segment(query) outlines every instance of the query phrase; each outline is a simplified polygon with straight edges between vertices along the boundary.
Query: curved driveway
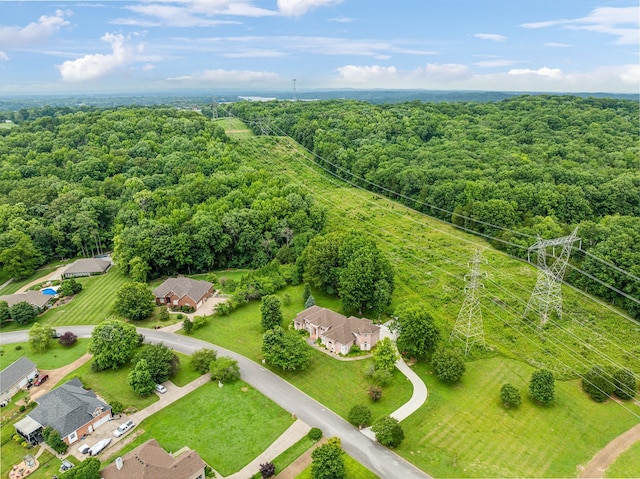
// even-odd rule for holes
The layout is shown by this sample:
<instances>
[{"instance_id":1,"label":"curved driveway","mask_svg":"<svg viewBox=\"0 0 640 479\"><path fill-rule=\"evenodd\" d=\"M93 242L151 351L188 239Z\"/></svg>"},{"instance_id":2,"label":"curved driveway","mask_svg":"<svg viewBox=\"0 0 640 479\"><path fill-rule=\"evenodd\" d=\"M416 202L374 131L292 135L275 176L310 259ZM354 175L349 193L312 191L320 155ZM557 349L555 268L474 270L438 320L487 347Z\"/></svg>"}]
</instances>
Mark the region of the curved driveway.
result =
<instances>
[{"instance_id":1,"label":"curved driveway","mask_svg":"<svg viewBox=\"0 0 640 479\"><path fill-rule=\"evenodd\" d=\"M320 427L327 437L337 436L341 438L342 446L347 453L382 478L425 479L429 476L386 448L366 437L350 424L328 409L272 372L247 358L234 352L195 338L150 329L138 328L139 332L145 335L146 340L153 343L161 342L172 349L190 355L194 350L206 347L216 349L219 354L229 356L238 361L242 379L286 410L296 414L296 416L309 425ZM0 334L0 345L27 340L27 330ZM93 326L75 326L73 327L56 327L60 330L71 331L79 337L90 337Z\"/></svg>"}]
</instances>

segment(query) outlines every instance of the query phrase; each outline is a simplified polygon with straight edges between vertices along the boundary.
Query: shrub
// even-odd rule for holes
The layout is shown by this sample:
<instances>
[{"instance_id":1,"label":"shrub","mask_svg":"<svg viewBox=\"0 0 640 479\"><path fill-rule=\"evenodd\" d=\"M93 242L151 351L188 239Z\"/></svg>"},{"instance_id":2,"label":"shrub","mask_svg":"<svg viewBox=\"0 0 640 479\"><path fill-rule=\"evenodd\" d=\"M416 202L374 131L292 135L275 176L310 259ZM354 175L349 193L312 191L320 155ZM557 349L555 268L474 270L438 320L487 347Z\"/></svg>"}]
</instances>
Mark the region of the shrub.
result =
<instances>
[{"instance_id":1,"label":"shrub","mask_svg":"<svg viewBox=\"0 0 640 479\"><path fill-rule=\"evenodd\" d=\"M223 356L218 357L210 363L210 368L211 380L215 381L226 382L224 381L232 382L240 378L240 369L237 361L229 357Z\"/></svg>"},{"instance_id":2,"label":"shrub","mask_svg":"<svg viewBox=\"0 0 640 479\"><path fill-rule=\"evenodd\" d=\"M501 398L503 405L507 408L514 407L518 407L521 403L521 396L519 390L511 384L507 383L502 386L501 391Z\"/></svg>"},{"instance_id":3,"label":"shrub","mask_svg":"<svg viewBox=\"0 0 640 479\"><path fill-rule=\"evenodd\" d=\"M195 316L193 320L193 329L198 329L203 327L207 325L208 319L204 316Z\"/></svg>"},{"instance_id":4,"label":"shrub","mask_svg":"<svg viewBox=\"0 0 640 479\"><path fill-rule=\"evenodd\" d=\"M21 405L19 408L19 412L21 412L21 413L25 411L26 410L26 406L25 405Z\"/></svg>"},{"instance_id":5,"label":"shrub","mask_svg":"<svg viewBox=\"0 0 640 479\"><path fill-rule=\"evenodd\" d=\"M20 345L16 345L15 348L16 351L18 351L22 349L22 346Z\"/></svg>"},{"instance_id":6,"label":"shrub","mask_svg":"<svg viewBox=\"0 0 640 479\"><path fill-rule=\"evenodd\" d=\"M366 426L370 423L371 417L371 410L365 405L356 405L351 408L348 417L349 422L354 425L359 427L362 426Z\"/></svg>"},{"instance_id":7,"label":"shrub","mask_svg":"<svg viewBox=\"0 0 640 479\"><path fill-rule=\"evenodd\" d=\"M631 399L635 396L637 388L637 382L634 373L628 369L619 369L614 372L613 377L615 388L614 392L620 399L627 400Z\"/></svg>"},{"instance_id":8,"label":"shrub","mask_svg":"<svg viewBox=\"0 0 640 479\"><path fill-rule=\"evenodd\" d=\"M275 465L271 462L266 462L268 463L260 464L260 474L263 479L266 479L274 476L276 470Z\"/></svg>"},{"instance_id":9,"label":"shrub","mask_svg":"<svg viewBox=\"0 0 640 479\"><path fill-rule=\"evenodd\" d=\"M290 296L288 293L284 293L283 297L282 298L282 304L285 306L290 306L292 301Z\"/></svg>"},{"instance_id":10,"label":"shrub","mask_svg":"<svg viewBox=\"0 0 640 479\"><path fill-rule=\"evenodd\" d=\"M77 342L77 337L73 332L69 331L68 331L63 334L63 336L62 334L58 340L59 344L67 347L71 346Z\"/></svg>"},{"instance_id":11,"label":"shrub","mask_svg":"<svg viewBox=\"0 0 640 479\"><path fill-rule=\"evenodd\" d=\"M179 319L179 320L184 318L184 315L182 313L178 313L177 315L177 319Z\"/></svg>"},{"instance_id":12,"label":"shrub","mask_svg":"<svg viewBox=\"0 0 640 479\"><path fill-rule=\"evenodd\" d=\"M400 445L400 444L404 438L404 433L402 427L396 419L389 416L385 416L378 420L371 428L376 435L376 440L381 444L385 446L394 448Z\"/></svg>"},{"instance_id":13,"label":"shrub","mask_svg":"<svg viewBox=\"0 0 640 479\"><path fill-rule=\"evenodd\" d=\"M370 379L378 386L383 387L389 384L393 378L393 375L391 371L383 369L379 370L375 370Z\"/></svg>"},{"instance_id":14,"label":"shrub","mask_svg":"<svg viewBox=\"0 0 640 479\"><path fill-rule=\"evenodd\" d=\"M310 295L307 299L304 304L305 308L308 308L312 306L316 305L315 299L314 299L313 295Z\"/></svg>"},{"instance_id":15,"label":"shrub","mask_svg":"<svg viewBox=\"0 0 640 479\"><path fill-rule=\"evenodd\" d=\"M217 354L215 350L206 348L203 348L198 350L194 351L191 357L191 367L200 374L204 374L208 372L212 361L213 361L217 358Z\"/></svg>"},{"instance_id":16,"label":"shrub","mask_svg":"<svg viewBox=\"0 0 640 479\"><path fill-rule=\"evenodd\" d=\"M312 428L311 428L308 434L309 439L313 441L317 441L321 439L323 434L322 430L320 428L314 427Z\"/></svg>"},{"instance_id":17,"label":"shrub","mask_svg":"<svg viewBox=\"0 0 640 479\"><path fill-rule=\"evenodd\" d=\"M434 354L432 358L432 364L435 373L439 380L446 383L455 383L459 381L463 375L466 369L464 358L457 350L445 348L439 348Z\"/></svg>"},{"instance_id":18,"label":"shrub","mask_svg":"<svg viewBox=\"0 0 640 479\"><path fill-rule=\"evenodd\" d=\"M118 415L122 413L124 409L124 408L123 404L119 401L115 400L110 403L110 405L112 410L112 414L114 415Z\"/></svg>"},{"instance_id":19,"label":"shrub","mask_svg":"<svg viewBox=\"0 0 640 479\"><path fill-rule=\"evenodd\" d=\"M191 332L193 328L193 323L189 318L185 318L183 322L183 329L186 335L187 334L191 334Z\"/></svg>"},{"instance_id":20,"label":"shrub","mask_svg":"<svg viewBox=\"0 0 640 479\"><path fill-rule=\"evenodd\" d=\"M529 387L529 393L533 399L543 405L547 405L554 401L555 397L555 380L552 372L546 369L542 369L534 372L531 377Z\"/></svg>"},{"instance_id":21,"label":"shrub","mask_svg":"<svg viewBox=\"0 0 640 479\"><path fill-rule=\"evenodd\" d=\"M610 374L599 365L595 365L586 373L582 379L582 388L595 402L605 402L615 390L615 385Z\"/></svg>"},{"instance_id":22,"label":"shrub","mask_svg":"<svg viewBox=\"0 0 640 479\"><path fill-rule=\"evenodd\" d=\"M373 386L369 387L368 392L370 399L374 402L376 402L381 399L382 395L382 388L378 386Z\"/></svg>"},{"instance_id":23,"label":"shrub","mask_svg":"<svg viewBox=\"0 0 640 479\"><path fill-rule=\"evenodd\" d=\"M161 307L159 314L159 320L165 322L163 321L167 321L170 319L170 315L168 309L165 307Z\"/></svg>"}]
</instances>

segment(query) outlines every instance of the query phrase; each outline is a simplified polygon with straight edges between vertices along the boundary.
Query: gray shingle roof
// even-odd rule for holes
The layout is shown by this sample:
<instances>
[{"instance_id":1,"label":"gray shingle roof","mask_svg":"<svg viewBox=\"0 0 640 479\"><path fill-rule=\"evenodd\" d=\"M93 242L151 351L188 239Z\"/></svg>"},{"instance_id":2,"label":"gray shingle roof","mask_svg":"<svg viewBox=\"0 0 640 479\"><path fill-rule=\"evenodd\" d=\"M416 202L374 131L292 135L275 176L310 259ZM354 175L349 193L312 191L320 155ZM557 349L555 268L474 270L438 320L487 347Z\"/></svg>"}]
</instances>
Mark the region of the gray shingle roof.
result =
<instances>
[{"instance_id":1,"label":"gray shingle roof","mask_svg":"<svg viewBox=\"0 0 640 479\"><path fill-rule=\"evenodd\" d=\"M22 356L17 360L0 372L0 391L5 391L27 375L30 372L36 368L36 364L24 356Z\"/></svg>"},{"instance_id":2,"label":"gray shingle roof","mask_svg":"<svg viewBox=\"0 0 640 479\"><path fill-rule=\"evenodd\" d=\"M342 344L346 344L355 339L356 335L368 333L372 334L378 331L380 327L372 323L371 320L364 318L360 319L353 316L348 318L341 314L328 309L314 305L302 311L295 317L294 321L304 325L305 321L320 327L325 331L321 335L330 339L334 339Z\"/></svg>"},{"instance_id":3,"label":"gray shingle roof","mask_svg":"<svg viewBox=\"0 0 640 479\"><path fill-rule=\"evenodd\" d=\"M204 281L196 280L185 277L178 277L176 278L169 278L154 290L155 297L160 298L166 297L172 293L176 295L180 298L187 296L197 302L201 300L211 288L214 284Z\"/></svg>"},{"instance_id":4,"label":"gray shingle roof","mask_svg":"<svg viewBox=\"0 0 640 479\"><path fill-rule=\"evenodd\" d=\"M91 274L96 273L102 273L106 271L110 266L112 262L102 259L87 258L83 259L79 259L67 267L62 274L64 275L68 274L89 273Z\"/></svg>"},{"instance_id":5,"label":"gray shingle roof","mask_svg":"<svg viewBox=\"0 0 640 479\"><path fill-rule=\"evenodd\" d=\"M93 414L100 406L104 410L111 410L110 406L98 399L93 391L85 390L78 378L74 378L61 386L38 398L38 406L28 415L33 419L44 426L49 426L58 431L63 438L89 422L94 418Z\"/></svg>"},{"instance_id":6,"label":"gray shingle roof","mask_svg":"<svg viewBox=\"0 0 640 479\"><path fill-rule=\"evenodd\" d=\"M44 294L39 291L30 290L22 293L18 293L7 295L0 296L0 301L6 301L9 306L10 307L20 302L27 302L38 308L43 308L48 302L52 297Z\"/></svg>"}]
</instances>

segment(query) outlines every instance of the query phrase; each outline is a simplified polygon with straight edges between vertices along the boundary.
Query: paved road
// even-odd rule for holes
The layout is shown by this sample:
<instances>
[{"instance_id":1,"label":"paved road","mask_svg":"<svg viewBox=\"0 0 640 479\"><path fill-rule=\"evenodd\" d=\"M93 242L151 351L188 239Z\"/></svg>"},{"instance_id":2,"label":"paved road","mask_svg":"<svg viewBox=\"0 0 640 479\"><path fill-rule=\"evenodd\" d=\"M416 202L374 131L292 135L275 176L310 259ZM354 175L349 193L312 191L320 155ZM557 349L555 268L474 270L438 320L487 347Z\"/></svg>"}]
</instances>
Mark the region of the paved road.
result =
<instances>
[{"instance_id":1,"label":"paved road","mask_svg":"<svg viewBox=\"0 0 640 479\"><path fill-rule=\"evenodd\" d=\"M321 428L327 437L340 436L344 451L382 478L425 479L429 476L386 448L368 438L343 419L272 372L243 356L221 347L190 337L150 329L138 328L139 332L145 335L146 340L153 343L162 342L168 347L180 352L187 354L204 347L215 348L219 354L231 357L238 361L242 379L286 410L293 413L307 424ZM27 340L27 330L0 334L0 345ZM73 327L56 327L60 331L71 331L79 337L90 337L93 326L75 326Z\"/></svg>"}]
</instances>

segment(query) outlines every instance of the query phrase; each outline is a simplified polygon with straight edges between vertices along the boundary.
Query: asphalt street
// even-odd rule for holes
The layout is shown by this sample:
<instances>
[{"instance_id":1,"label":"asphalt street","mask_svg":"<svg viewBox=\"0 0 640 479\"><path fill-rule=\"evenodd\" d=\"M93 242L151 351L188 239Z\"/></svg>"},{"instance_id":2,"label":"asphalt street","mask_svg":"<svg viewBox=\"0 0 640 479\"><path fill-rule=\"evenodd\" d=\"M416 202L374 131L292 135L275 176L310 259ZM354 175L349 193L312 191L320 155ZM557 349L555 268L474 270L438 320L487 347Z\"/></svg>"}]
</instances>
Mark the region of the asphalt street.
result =
<instances>
[{"instance_id":1,"label":"asphalt street","mask_svg":"<svg viewBox=\"0 0 640 479\"><path fill-rule=\"evenodd\" d=\"M391 451L365 436L345 420L261 365L241 355L216 345L187 336L150 329L138 328L139 332L145 336L146 341L154 343L163 342L167 347L186 354L205 347L216 349L219 355L229 356L238 361L243 380L289 412L293 413L303 421L313 427L320 427L326 437L337 436L341 438L343 448L351 456L383 479L411 479L418 478L422 479L431 477ZM27 330L0 334L0 344L8 344L27 340ZM79 337L90 337L93 326L75 326L73 327L55 327L59 332L71 331Z\"/></svg>"}]
</instances>

